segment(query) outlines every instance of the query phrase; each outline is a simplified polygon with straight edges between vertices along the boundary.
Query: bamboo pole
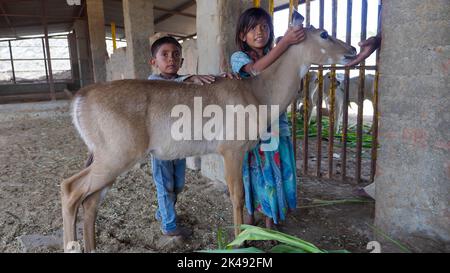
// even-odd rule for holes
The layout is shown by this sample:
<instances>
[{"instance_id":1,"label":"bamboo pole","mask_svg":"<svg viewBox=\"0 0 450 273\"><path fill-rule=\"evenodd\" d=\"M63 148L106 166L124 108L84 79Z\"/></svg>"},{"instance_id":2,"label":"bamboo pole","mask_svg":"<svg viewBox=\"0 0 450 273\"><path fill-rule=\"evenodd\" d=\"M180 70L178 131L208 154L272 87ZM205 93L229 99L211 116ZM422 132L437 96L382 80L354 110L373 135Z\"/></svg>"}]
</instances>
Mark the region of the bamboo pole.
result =
<instances>
[{"instance_id":1,"label":"bamboo pole","mask_svg":"<svg viewBox=\"0 0 450 273\"><path fill-rule=\"evenodd\" d=\"M331 71L331 81L329 93L330 100L329 123L328 159L328 178L333 178L334 170L333 166L334 146L334 125L336 121L335 118L335 104L336 82L336 69L335 71L336 66L332 64ZM335 39L337 35L337 0L332 0L332 35Z\"/></svg>"},{"instance_id":2,"label":"bamboo pole","mask_svg":"<svg viewBox=\"0 0 450 273\"><path fill-rule=\"evenodd\" d=\"M294 158L296 161L297 157L297 153L296 150L297 144L296 129L297 116L296 118L297 112L297 100L294 100L294 101L291 106L291 113L292 133L292 138L294 153ZM297 10L298 4L298 0L290 0L289 5L289 12L288 25L292 24L291 23L292 16L294 9ZM303 85L301 85L301 88L303 88Z\"/></svg>"},{"instance_id":3,"label":"bamboo pole","mask_svg":"<svg viewBox=\"0 0 450 273\"><path fill-rule=\"evenodd\" d=\"M323 91L323 66L319 66L318 69L319 86L318 87L318 96L316 106L317 104L317 115L316 119L317 129L317 158L316 175L321 178L322 174L321 172L322 152L322 113ZM324 29L324 0L320 0L319 22L319 28Z\"/></svg>"},{"instance_id":4,"label":"bamboo pole","mask_svg":"<svg viewBox=\"0 0 450 273\"><path fill-rule=\"evenodd\" d=\"M350 72L349 68L345 68L345 78L343 110L343 121L342 136L343 134L342 140L341 163L341 180L345 181L346 177L347 157L347 148L348 126L348 112L349 90L349 86ZM347 11L346 34L346 43L350 45L351 43L352 21L352 10L353 4L352 0L347 0Z\"/></svg>"},{"instance_id":5,"label":"bamboo pole","mask_svg":"<svg viewBox=\"0 0 450 273\"><path fill-rule=\"evenodd\" d=\"M115 22L111 22L111 32L112 36L113 48L114 52L117 48L116 33L116 26Z\"/></svg>"},{"instance_id":6,"label":"bamboo pole","mask_svg":"<svg viewBox=\"0 0 450 273\"><path fill-rule=\"evenodd\" d=\"M357 144L356 148L357 152L356 157L356 172L355 177L356 183L360 183L361 181L362 154L362 148L363 126L363 108L365 81L365 71L362 66L359 71L360 71L360 82L358 96L358 116L357 121L358 119L357 126ZM367 0L362 0L361 33L361 41L366 40L367 30ZM365 65L365 60L361 64Z\"/></svg>"}]
</instances>

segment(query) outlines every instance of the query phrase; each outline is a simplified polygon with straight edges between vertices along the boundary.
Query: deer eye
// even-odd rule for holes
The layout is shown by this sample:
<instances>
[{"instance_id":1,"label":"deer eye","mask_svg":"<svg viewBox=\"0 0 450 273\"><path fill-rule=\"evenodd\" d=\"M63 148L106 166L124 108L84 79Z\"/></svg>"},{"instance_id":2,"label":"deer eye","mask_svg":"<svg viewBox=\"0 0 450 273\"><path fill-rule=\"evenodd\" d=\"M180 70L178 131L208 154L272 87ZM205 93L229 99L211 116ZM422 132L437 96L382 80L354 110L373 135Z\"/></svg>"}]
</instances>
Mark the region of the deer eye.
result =
<instances>
[{"instance_id":1,"label":"deer eye","mask_svg":"<svg viewBox=\"0 0 450 273\"><path fill-rule=\"evenodd\" d=\"M325 31L320 34L321 38L326 39L329 37L328 33Z\"/></svg>"}]
</instances>

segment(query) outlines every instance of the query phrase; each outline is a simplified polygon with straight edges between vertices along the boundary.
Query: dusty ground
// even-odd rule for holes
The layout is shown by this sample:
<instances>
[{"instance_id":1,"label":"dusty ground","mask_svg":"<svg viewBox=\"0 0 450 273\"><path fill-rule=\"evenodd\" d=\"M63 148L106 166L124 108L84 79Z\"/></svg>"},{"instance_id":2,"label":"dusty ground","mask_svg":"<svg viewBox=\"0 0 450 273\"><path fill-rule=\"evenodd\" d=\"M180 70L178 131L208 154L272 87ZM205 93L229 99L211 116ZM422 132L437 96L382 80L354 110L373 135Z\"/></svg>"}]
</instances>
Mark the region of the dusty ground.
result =
<instances>
[{"instance_id":1,"label":"dusty ground","mask_svg":"<svg viewBox=\"0 0 450 273\"><path fill-rule=\"evenodd\" d=\"M86 159L86 149L71 123L65 106L55 112L24 115L20 117L9 116L0 120L0 252L61 252L61 232L62 222L59 189L59 185L62 180L78 172ZM231 206L224 185L202 177L199 172L188 171L185 191L180 195L177 209L181 222L194 230L193 237L185 242L166 242L160 234L159 227L153 216L157 205L156 196L149 165L143 163L118 179L100 208L97 221L97 239L99 252L189 252L217 247L217 232L219 228L231 231L228 227L232 224ZM372 223L374 215L374 203L358 203L298 209L292 213L282 227L284 232L300 237L324 249L346 249L352 252L367 252L366 246L372 236L371 229L366 225ZM352 192L355 187L350 184L332 180L299 177L298 193L300 206L309 204L315 199L330 200L354 198Z\"/></svg>"}]
</instances>

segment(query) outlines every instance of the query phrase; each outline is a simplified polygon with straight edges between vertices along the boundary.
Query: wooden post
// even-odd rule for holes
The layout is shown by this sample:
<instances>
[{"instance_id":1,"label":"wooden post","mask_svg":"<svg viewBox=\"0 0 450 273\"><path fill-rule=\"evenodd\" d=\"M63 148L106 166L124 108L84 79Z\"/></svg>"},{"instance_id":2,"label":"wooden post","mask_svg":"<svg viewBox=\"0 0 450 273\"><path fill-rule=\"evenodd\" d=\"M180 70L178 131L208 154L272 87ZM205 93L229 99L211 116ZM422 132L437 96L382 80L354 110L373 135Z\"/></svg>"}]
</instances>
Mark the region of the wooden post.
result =
<instances>
[{"instance_id":1,"label":"wooden post","mask_svg":"<svg viewBox=\"0 0 450 273\"><path fill-rule=\"evenodd\" d=\"M322 151L322 113L323 91L323 66L319 66L318 71L318 77L319 81L318 90L318 96L316 105L317 107L317 114L316 118L317 130L317 160L316 173L317 177L321 177L322 173L321 174ZM320 0L319 7L319 28L324 29L324 0Z\"/></svg>"},{"instance_id":2,"label":"wooden post","mask_svg":"<svg viewBox=\"0 0 450 273\"><path fill-rule=\"evenodd\" d=\"M362 61L360 69L360 82L358 96L358 114L357 121L358 119L357 126L357 139L356 170L356 176L355 174L356 183L360 183L361 181L362 154L362 149L363 127L363 109L365 81L365 61ZM367 0L362 0L361 33L361 41L366 40L367 30L367 10L368 6L367 4Z\"/></svg>"},{"instance_id":3,"label":"wooden post","mask_svg":"<svg viewBox=\"0 0 450 273\"><path fill-rule=\"evenodd\" d=\"M345 78L343 110L343 119L342 140L341 163L341 181L346 179L347 153L347 147L348 125L348 111L349 91L349 87L350 71L347 67L345 70ZM346 43L350 45L351 43L352 21L352 0L347 0L347 6L346 39Z\"/></svg>"}]
</instances>

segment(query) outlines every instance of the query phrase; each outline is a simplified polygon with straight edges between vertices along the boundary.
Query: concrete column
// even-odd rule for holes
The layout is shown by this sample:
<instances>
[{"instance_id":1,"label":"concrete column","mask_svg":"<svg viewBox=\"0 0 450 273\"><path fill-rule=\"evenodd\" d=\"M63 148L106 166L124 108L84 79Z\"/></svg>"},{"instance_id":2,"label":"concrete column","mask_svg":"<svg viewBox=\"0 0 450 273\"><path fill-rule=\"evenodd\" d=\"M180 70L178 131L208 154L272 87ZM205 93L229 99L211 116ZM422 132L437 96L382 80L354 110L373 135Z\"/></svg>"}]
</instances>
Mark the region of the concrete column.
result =
<instances>
[{"instance_id":1,"label":"concrete column","mask_svg":"<svg viewBox=\"0 0 450 273\"><path fill-rule=\"evenodd\" d=\"M198 49L201 53L199 57L199 73L218 73L231 70L229 63L231 55L236 50L235 39L235 31L238 19L242 12L253 5L253 0L236 1L218 0L197 0L197 27Z\"/></svg>"},{"instance_id":2,"label":"concrete column","mask_svg":"<svg viewBox=\"0 0 450 273\"><path fill-rule=\"evenodd\" d=\"M450 110L449 90L450 66L450 6L447 0L423 1L419 0L407 1L383 1L383 37L381 58L380 97L381 118L380 123L380 148L375 182L376 188L376 210L375 225L393 238L406 245L410 250L422 252L435 251L450 251Z\"/></svg>"},{"instance_id":3,"label":"concrete column","mask_svg":"<svg viewBox=\"0 0 450 273\"><path fill-rule=\"evenodd\" d=\"M189 40L185 40L182 45L183 49L182 54L184 61L182 66L179 72L180 75L191 74L198 74L198 57L197 40L195 39L191 39Z\"/></svg>"},{"instance_id":4,"label":"concrete column","mask_svg":"<svg viewBox=\"0 0 450 273\"><path fill-rule=\"evenodd\" d=\"M69 53L70 57L71 66L72 78L73 82L75 82L79 83L80 79L79 74L79 66L77 54L77 42L75 33L70 33L68 36Z\"/></svg>"},{"instance_id":5,"label":"concrete column","mask_svg":"<svg viewBox=\"0 0 450 273\"><path fill-rule=\"evenodd\" d=\"M132 78L141 79L147 79L151 71L149 61L151 57L151 53L150 49L151 47L149 39L154 33L153 1L147 0L123 0L124 21L125 27L125 34L127 42L127 48L126 52L130 71Z\"/></svg>"},{"instance_id":6,"label":"concrete column","mask_svg":"<svg viewBox=\"0 0 450 273\"><path fill-rule=\"evenodd\" d=\"M238 1L220 0L197 0L197 43L199 55L198 66L198 74L215 74L231 71L230 62L230 58L232 53L237 50L235 43L235 31L239 16L244 10L253 6L253 0ZM208 178L225 182L223 160L221 156L217 155L206 155L201 158L201 169L202 175Z\"/></svg>"},{"instance_id":7,"label":"concrete column","mask_svg":"<svg viewBox=\"0 0 450 273\"><path fill-rule=\"evenodd\" d=\"M106 61L108 57L106 48L105 35L105 25L103 4L103 0L86 0L87 13L88 19L89 35L94 77L95 82L106 82Z\"/></svg>"},{"instance_id":8,"label":"concrete column","mask_svg":"<svg viewBox=\"0 0 450 273\"><path fill-rule=\"evenodd\" d=\"M83 20L76 20L74 24L74 28L76 41L77 59L80 83L80 88L88 85L94 83L93 74L91 63L89 56L88 34L87 29L87 22Z\"/></svg>"}]
</instances>

